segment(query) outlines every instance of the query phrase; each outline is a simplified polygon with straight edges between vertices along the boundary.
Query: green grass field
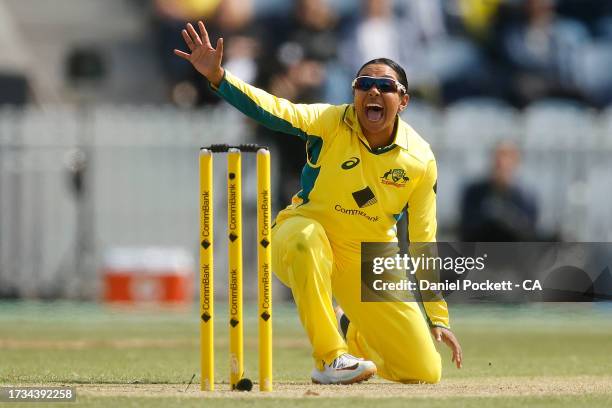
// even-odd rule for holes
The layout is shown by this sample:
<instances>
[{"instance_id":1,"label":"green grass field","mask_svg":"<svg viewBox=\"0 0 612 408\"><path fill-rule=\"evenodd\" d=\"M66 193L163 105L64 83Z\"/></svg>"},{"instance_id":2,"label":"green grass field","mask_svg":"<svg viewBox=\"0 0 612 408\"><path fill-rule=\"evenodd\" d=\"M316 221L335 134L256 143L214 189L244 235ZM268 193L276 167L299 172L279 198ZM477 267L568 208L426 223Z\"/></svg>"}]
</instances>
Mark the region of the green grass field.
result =
<instances>
[{"instance_id":1,"label":"green grass field","mask_svg":"<svg viewBox=\"0 0 612 408\"><path fill-rule=\"evenodd\" d=\"M583 407L612 406L612 308L608 305L541 305L496 307L484 306L456 307L452 309L452 322L464 348L465 368L458 370L451 365L449 352L443 347L444 370L442 383L435 385L401 385L379 380L347 387L311 385L308 378L312 366L309 347L292 305L274 306L274 368L276 392L270 394L227 392L228 363L225 309L217 308L217 392L202 394L199 390L199 347L197 311L166 311L111 309L96 304L64 302L60 303L14 302L0 304L0 385L56 385L76 386L78 403L56 404L52 406L145 406L150 407L233 406L238 403L254 407L265 406L370 406L373 398L384 398L384 406L409 406L445 407L450 406L473 407L492 406ZM245 342L246 376L257 380L256 323L252 308L244 308L249 315L246 324ZM196 377L192 385L187 385L195 373Z\"/></svg>"}]
</instances>

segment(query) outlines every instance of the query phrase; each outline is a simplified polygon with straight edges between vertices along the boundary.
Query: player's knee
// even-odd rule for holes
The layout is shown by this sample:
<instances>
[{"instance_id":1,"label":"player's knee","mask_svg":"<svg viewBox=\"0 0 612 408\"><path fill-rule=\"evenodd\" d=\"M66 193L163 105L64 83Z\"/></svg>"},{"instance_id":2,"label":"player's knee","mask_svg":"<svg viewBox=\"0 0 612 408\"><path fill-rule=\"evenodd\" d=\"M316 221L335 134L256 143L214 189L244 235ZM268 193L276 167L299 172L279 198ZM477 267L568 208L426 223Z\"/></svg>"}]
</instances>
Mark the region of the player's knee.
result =
<instances>
[{"instance_id":1,"label":"player's knee","mask_svg":"<svg viewBox=\"0 0 612 408\"><path fill-rule=\"evenodd\" d=\"M300 253L307 252L309 247L311 247L312 243L312 237L311 239L312 234L304 231L300 231L293 236L290 247L294 253Z\"/></svg>"},{"instance_id":2,"label":"player's knee","mask_svg":"<svg viewBox=\"0 0 612 408\"><path fill-rule=\"evenodd\" d=\"M317 224L313 224L300 230L291 235L289 244L290 250L296 253L302 253L307 252L311 249L323 245L323 235L324 233L321 226Z\"/></svg>"},{"instance_id":3,"label":"player's knee","mask_svg":"<svg viewBox=\"0 0 612 408\"><path fill-rule=\"evenodd\" d=\"M422 367L420 373L418 380L421 382L430 383L434 384L439 382L441 378L441 365L438 363L433 363L433 364Z\"/></svg>"},{"instance_id":4,"label":"player's knee","mask_svg":"<svg viewBox=\"0 0 612 408\"><path fill-rule=\"evenodd\" d=\"M441 362L439 358L424 359L416 363L413 361L403 363L398 361L399 364L393 367L394 374L394 380L404 383L429 383L433 384L439 382L441 378Z\"/></svg>"}]
</instances>

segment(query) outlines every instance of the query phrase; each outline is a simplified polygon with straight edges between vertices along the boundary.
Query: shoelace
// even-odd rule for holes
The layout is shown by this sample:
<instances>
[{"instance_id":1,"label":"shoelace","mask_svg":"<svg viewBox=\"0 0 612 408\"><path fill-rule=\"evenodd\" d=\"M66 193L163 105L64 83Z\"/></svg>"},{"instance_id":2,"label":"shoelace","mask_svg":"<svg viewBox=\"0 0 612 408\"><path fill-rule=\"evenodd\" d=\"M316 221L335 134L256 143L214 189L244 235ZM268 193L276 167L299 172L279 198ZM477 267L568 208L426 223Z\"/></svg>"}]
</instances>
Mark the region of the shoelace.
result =
<instances>
[{"instance_id":1,"label":"shoelace","mask_svg":"<svg viewBox=\"0 0 612 408\"><path fill-rule=\"evenodd\" d=\"M337 369L341 369L355 364L355 362L360 362L358 361L362 360L348 353L344 353L346 354L343 354L337 358L332 362L331 368Z\"/></svg>"}]
</instances>

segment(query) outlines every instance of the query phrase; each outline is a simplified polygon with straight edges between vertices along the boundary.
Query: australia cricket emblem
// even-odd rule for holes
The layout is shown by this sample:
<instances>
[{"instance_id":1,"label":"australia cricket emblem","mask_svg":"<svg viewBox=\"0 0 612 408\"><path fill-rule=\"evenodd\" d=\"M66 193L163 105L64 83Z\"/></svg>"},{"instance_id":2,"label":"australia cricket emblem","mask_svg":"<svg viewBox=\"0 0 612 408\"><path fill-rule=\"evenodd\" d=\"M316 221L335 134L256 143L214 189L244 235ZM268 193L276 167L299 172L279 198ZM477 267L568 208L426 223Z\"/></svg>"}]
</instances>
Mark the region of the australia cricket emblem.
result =
<instances>
[{"instance_id":1,"label":"australia cricket emblem","mask_svg":"<svg viewBox=\"0 0 612 408\"><path fill-rule=\"evenodd\" d=\"M399 188L404 187L409 180L405 173L404 169L391 169L384 173L384 174L381 178L381 183L387 185L391 185Z\"/></svg>"}]
</instances>

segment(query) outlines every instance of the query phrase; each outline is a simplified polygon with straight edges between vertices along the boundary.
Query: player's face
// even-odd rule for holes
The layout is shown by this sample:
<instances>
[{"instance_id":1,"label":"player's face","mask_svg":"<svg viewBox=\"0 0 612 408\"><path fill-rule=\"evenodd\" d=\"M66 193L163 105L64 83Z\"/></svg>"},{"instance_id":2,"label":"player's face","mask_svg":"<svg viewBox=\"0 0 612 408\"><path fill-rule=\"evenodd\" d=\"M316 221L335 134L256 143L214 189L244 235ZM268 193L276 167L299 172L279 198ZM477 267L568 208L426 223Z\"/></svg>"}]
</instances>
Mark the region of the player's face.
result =
<instances>
[{"instance_id":1,"label":"player's face","mask_svg":"<svg viewBox=\"0 0 612 408\"><path fill-rule=\"evenodd\" d=\"M381 84L380 89L376 84L365 90L358 86L354 86L354 103L358 119L365 136L383 134L387 136L391 136L395 122L396 115L404 109L408 103L409 98L407 94L398 89L393 90L393 86L389 87L385 86L387 84ZM370 64L363 68L358 74L358 78L363 76L372 77L388 78L397 81L398 78L396 72L390 67L384 64ZM369 85L366 81L366 86Z\"/></svg>"}]
</instances>

